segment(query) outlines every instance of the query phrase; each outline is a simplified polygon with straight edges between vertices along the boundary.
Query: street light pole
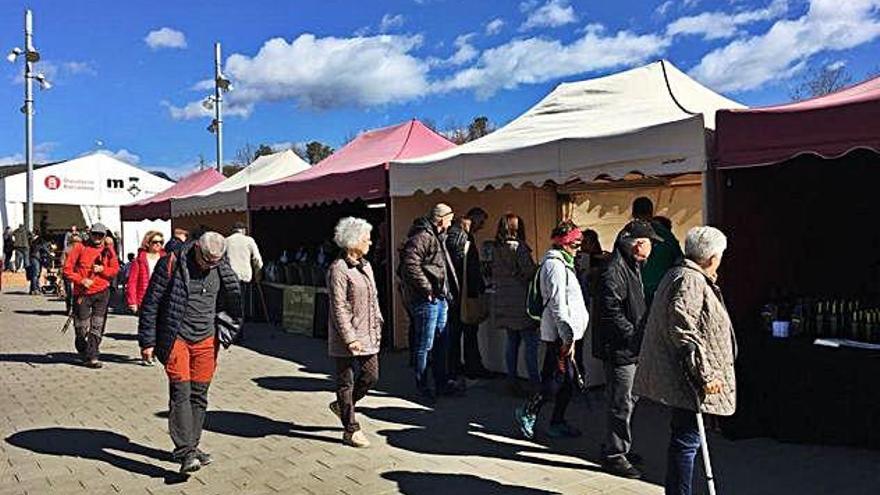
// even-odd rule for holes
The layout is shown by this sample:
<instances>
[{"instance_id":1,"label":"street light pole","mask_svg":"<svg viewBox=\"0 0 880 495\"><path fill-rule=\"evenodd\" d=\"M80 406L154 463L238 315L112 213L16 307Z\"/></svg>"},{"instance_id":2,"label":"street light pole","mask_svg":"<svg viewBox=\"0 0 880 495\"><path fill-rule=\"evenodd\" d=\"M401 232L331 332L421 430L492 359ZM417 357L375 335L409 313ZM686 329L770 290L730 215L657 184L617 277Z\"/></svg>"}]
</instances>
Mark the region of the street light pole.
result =
<instances>
[{"instance_id":1,"label":"street light pole","mask_svg":"<svg viewBox=\"0 0 880 495\"><path fill-rule=\"evenodd\" d=\"M221 46L219 42L215 42L214 48L215 56L215 88L214 98L215 108L215 115L214 119L216 142L216 163L217 171L222 173L222 156L223 152L222 145L222 99L221 82L223 78L221 71Z\"/></svg>"},{"instance_id":2,"label":"street light pole","mask_svg":"<svg viewBox=\"0 0 880 495\"><path fill-rule=\"evenodd\" d=\"M33 46L33 24L32 13L30 9L25 9L25 16L25 89L25 100L23 110L25 114L25 158L27 171L26 176L26 228L29 236L33 231L34 225L33 180L33 118L34 112L33 89L33 66L34 62L29 54L36 52Z\"/></svg>"}]
</instances>

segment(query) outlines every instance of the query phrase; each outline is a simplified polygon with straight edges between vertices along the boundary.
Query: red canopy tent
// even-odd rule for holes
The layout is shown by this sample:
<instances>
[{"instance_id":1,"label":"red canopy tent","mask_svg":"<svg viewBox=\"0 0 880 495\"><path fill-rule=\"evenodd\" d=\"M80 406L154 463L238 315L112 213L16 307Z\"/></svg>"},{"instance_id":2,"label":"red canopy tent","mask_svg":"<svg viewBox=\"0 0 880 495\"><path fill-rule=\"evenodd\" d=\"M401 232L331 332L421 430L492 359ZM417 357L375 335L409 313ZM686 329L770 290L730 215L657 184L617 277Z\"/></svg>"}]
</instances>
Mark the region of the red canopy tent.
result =
<instances>
[{"instance_id":1,"label":"red canopy tent","mask_svg":"<svg viewBox=\"0 0 880 495\"><path fill-rule=\"evenodd\" d=\"M367 200L388 197L388 180L387 175L388 163L392 161L423 156L456 146L417 120L412 120L404 123L363 133L341 149L308 170L272 183L252 187L248 195L250 209L268 209L304 206L358 199Z\"/></svg>"},{"instance_id":2,"label":"red canopy tent","mask_svg":"<svg viewBox=\"0 0 880 495\"><path fill-rule=\"evenodd\" d=\"M813 154L826 158L838 157L858 148L880 150L880 76L831 94L795 103L759 108L721 110L716 113L717 130L715 161L718 168L727 168L757 166L781 162L802 154Z\"/></svg>"},{"instance_id":3,"label":"red canopy tent","mask_svg":"<svg viewBox=\"0 0 880 495\"><path fill-rule=\"evenodd\" d=\"M127 205L121 207L121 217L123 221L139 221L147 219L163 219L167 220L171 218L171 199L181 198L195 194L224 180L226 177L212 168L208 168L193 173L183 178L174 185L162 192L138 202Z\"/></svg>"}]
</instances>

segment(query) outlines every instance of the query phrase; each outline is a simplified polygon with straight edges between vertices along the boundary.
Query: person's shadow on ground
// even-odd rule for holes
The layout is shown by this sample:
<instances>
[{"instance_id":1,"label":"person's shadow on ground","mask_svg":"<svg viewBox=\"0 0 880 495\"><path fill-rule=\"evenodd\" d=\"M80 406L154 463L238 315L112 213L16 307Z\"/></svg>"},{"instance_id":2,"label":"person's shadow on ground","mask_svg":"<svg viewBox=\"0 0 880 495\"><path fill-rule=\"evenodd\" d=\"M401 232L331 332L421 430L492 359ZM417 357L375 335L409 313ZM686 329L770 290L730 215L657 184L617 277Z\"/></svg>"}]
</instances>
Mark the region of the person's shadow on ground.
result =
<instances>
[{"instance_id":1,"label":"person's shadow on ground","mask_svg":"<svg viewBox=\"0 0 880 495\"><path fill-rule=\"evenodd\" d=\"M51 365L58 364L78 366L82 366L82 359L77 353L69 352L56 352L44 354L25 354L21 353L5 354L0 354L0 362L12 362L25 363L33 365ZM117 354L101 353L99 357L100 361L105 362L119 364L140 364L140 358Z\"/></svg>"},{"instance_id":2,"label":"person's shadow on ground","mask_svg":"<svg viewBox=\"0 0 880 495\"><path fill-rule=\"evenodd\" d=\"M104 462L123 470L136 474L162 479L169 484L185 481L186 477L168 469L119 455L110 451L119 451L149 457L162 462L172 462L171 453L132 442L128 437L105 430L55 427L22 431L9 436L5 440L8 444L40 454L77 457Z\"/></svg>"},{"instance_id":3,"label":"person's shadow on ground","mask_svg":"<svg viewBox=\"0 0 880 495\"><path fill-rule=\"evenodd\" d=\"M262 388L275 391L295 392L315 392L320 391L335 392L335 385L334 381L327 379L307 377L281 376L267 376L252 379L256 384Z\"/></svg>"},{"instance_id":4,"label":"person's shadow on ground","mask_svg":"<svg viewBox=\"0 0 880 495\"><path fill-rule=\"evenodd\" d=\"M203 430L226 435L247 438L261 438L272 435L286 436L332 443L340 443L339 438L314 434L318 432L341 432L343 428L335 426L320 426L298 425L291 422L279 421L252 413L235 411L207 411ZM156 417L168 418L168 411L157 412Z\"/></svg>"},{"instance_id":5,"label":"person's shadow on ground","mask_svg":"<svg viewBox=\"0 0 880 495\"><path fill-rule=\"evenodd\" d=\"M36 309L31 310L15 310L14 313L18 314L36 316L67 316L68 314L66 310L60 309L56 310Z\"/></svg>"},{"instance_id":6,"label":"person's shadow on ground","mask_svg":"<svg viewBox=\"0 0 880 495\"><path fill-rule=\"evenodd\" d=\"M396 482L398 491L403 494L412 495L422 495L455 493L471 495L493 494L516 495L558 495L559 492L553 492L539 489L503 484L493 480L488 480L472 475L444 473L411 472L406 471L394 471L381 474L383 478Z\"/></svg>"}]
</instances>

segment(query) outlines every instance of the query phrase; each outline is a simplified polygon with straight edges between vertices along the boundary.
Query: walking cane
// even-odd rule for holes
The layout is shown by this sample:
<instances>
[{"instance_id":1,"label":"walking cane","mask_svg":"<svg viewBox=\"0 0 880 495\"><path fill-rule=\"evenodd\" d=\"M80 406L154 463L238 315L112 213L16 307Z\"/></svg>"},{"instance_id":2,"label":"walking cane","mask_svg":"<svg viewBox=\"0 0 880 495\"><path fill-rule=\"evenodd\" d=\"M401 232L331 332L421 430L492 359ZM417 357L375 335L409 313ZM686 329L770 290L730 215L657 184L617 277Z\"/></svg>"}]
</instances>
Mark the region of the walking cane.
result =
<instances>
[{"instance_id":1,"label":"walking cane","mask_svg":"<svg viewBox=\"0 0 880 495\"><path fill-rule=\"evenodd\" d=\"M698 431L700 437L701 451L708 487L708 491L709 495L716 495L714 480L714 475L712 470L708 445L703 416L701 410L701 392L699 382L693 374L691 370L696 368L696 346L691 343L687 343L685 349L685 360L682 362L685 374L691 387L694 392L696 401L696 416Z\"/></svg>"},{"instance_id":2,"label":"walking cane","mask_svg":"<svg viewBox=\"0 0 880 495\"><path fill-rule=\"evenodd\" d=\"M274 323L270 321L266 303L265 298L263 291L261 282L258 281L254 284L256 285L260 300L262 309L263 310L264 318L268 324L274 325Z\"/></svg>"}]
</instances>

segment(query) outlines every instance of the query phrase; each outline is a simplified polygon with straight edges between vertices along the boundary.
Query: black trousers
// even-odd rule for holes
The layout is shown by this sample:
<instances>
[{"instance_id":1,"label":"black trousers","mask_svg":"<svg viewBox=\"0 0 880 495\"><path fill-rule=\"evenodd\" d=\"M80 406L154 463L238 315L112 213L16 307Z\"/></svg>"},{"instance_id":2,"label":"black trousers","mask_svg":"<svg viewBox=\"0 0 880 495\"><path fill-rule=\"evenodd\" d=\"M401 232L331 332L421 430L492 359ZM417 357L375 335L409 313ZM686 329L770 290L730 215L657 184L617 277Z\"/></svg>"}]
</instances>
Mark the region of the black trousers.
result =
<instances>
[{"instance_id":1,"label":"black trousers","mask_svg":"<svg viewBox=\"0 0 880 495\"><path fill-rule=\"evenodd\" d=\"M569 404L573 391L574 369L573 371L574 362L570 357L560 360L560 353L562 345L561 339L554 342L545 342L545 356L541 375L542 379L542 387L540 391L529 398L526 404L526 412L536 416L544 405L554 398L554 407L551 419L551 424L565 423L565 413Z\"/></svg>"},{"instance_id":2,"label":"black trousers","mask_svg":"<svg viewBox=\"0 0 880 495\"><path fill-rule=\"evenodd\" d=\"M355 417L355 404L365 396L367 392L377 383L379 374L379 361L378 354L364 356L342 357L336 357L337 383L337 401L341 415L342 424L346 432L354 432L360 430L360 426Z\"/></svg>"},{"instance_id":3,"label":"black trousers","mask_svg":"<svg viewBox=\"0 0 880 495\"><path fill-rule=\"evenodd\" d=\"M96 360L99 355L99 348L104 331L110 295L109 290L105 290L92 295L76 296L73 301L73 310L75 334L75 348L82 357L88 360Z\"/></svg>"},{"instance_id":4,"label":"black trousers","mask_svg":"<svg viewBox=\"0 0 880 495\"><path fill-rule=\"evenodd\" d=\"M461 307L457 305L450 305L448 316L448 362L447 369L450 376L454 378L461 374L477 373L485 369L479 347L478 334L479 326L466 324L461 321ZM462 364L462 342L464 353L464 361Z\"/></svg>"}]
</instances>

